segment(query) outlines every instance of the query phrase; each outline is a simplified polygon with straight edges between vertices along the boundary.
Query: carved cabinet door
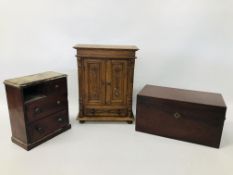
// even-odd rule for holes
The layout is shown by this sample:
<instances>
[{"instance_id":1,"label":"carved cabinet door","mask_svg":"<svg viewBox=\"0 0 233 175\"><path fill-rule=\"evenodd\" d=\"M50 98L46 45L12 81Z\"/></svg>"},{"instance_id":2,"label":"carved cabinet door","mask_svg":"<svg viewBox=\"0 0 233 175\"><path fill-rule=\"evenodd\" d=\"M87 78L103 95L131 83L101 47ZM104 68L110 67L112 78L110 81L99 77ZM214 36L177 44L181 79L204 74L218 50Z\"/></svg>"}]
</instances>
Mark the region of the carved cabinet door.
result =
<instances>
[{"instance_id":1,"label":"carved cabinet door","mask_svg":"<svg viewBox=\"0 0 233 175\"><path fill-rule=\"evenodd\" d=\"M126 104L127 80L127 61L125 60L108 60L106 64L107 69L106 80L106 104L109 105L122 105Z\"/></svg>"},{"instance_id":2,"label":"carved cabinet door","mask_svg":"<svg viewBox=\"0 0 233 175\"><path fill-rule=\"evenodd\" d=\"M84 64L84 88L83 86L85 94L84 95L84 101L86 105L104 105L105 103L105 93L106 95L105 88L105 82L106 76L105 78L106 73L105 68L105 62L104 60L96 59L85 59Z\"/></svg>"}]
</instances>

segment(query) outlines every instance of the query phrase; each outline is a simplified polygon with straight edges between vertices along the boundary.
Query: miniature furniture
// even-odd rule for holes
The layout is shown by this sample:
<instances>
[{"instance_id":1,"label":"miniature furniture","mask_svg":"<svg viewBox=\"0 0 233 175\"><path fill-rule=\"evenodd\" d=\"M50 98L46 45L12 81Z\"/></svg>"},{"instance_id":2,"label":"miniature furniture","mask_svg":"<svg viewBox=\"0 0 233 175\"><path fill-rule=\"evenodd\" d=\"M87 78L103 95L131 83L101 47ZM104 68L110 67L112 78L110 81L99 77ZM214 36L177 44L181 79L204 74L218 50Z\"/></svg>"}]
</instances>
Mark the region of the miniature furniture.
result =
<instances>
[{"instance_id":1,"label":"miniature furniture","mask_svg":"<svg viewBox=\"0 0 233 175\"><path fill-rule=\"evenodd\" d=\"M67 80L66 75L54 72L46 72L43 73L7 80L4 81L5 85L11 126L12 134L12 141L27 150L29 150L34 147L40 144L64 131L72 127L69 123L68 112L67 87Z\"/></svg>"},{"instance_id":2,"label":"miniature furniture","mask_svg":"<svg viewBox=\"0 0 233 175\"><path fill-rule=\"evenodd\" d=\"M223 127L225 119L226 107L225 103L221 94L203 92L184 90L172 88L162 87L150 85L146 85L140 92L137 96L136 125L136 130L157 135L176 139L205 145L217 148L219 148L220 144Z\"/></svg>"},{"instance_id":3,"label":"miniature furniture","mask_svg":"<svg viewBox=\"0 0 233 175\"><path fill-rule=\"evenodd\" d=\"M78 120L82 123L86 121L124 121L130 123L132 123L134 119L132 111L132 97L133 81L135 57L135 52L139 49L135 46L128 46L100 45L87 45L80 44L73 46L77 51L78 72L79 84L79 111Z\"/></svg>"}]
</instances>

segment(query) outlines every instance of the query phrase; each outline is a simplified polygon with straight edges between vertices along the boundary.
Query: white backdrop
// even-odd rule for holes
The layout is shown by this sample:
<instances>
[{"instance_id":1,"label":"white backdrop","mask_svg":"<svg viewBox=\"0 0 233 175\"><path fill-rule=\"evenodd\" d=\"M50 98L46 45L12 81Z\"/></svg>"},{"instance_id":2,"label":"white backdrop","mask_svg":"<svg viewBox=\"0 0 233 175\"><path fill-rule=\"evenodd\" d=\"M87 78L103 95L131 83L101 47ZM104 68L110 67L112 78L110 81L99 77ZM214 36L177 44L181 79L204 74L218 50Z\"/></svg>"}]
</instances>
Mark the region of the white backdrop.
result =
<instances>
[{"instance_id":1,"label":"white backdrop","mask_svg":"<svg viewBox=\"0 0 233 175\"><path fill-rule=\"evenodd\" d=\"M233 0L227 0L132 0L32 0L0 0L0 83L6 79L51 70L69 74L69 97L72 121L75 128L96 127L96 125L80 125L73 120L78 112L76 62L75 51L72 47L77 43L100 44L133 44L139 47L135 68L134 89L134 110L137 92L146 84L152 84L180 88L216 92L222 93L228 106L225 134L225 139L231 154L233 151L231 135L233 133L232 127L233 101L233 18ZM0 86L0 102L5 106L0 108L1 116L0 133L7 132L6 140L10 137L9 124L3 82ZM213 170L212 174L224 171L226 174L232 171L224 154L219 171ZM173 171L182 169L182 162L178 168L171 169L171 173L185 174L190 171ZM16 147L11 146L23 155L27 153ZM180 160L186 162L191 153L187 152L186 158ZM214 156L210 155L208 161L216 158L219 152ZM139 173L136 166L130 165L129 167ZM169 174L167 169L164 173L161 167L160 174ZM140 163L146 169L148 162ZM135 126L125 125L129 128L133 131ZM123 127L120 125L109 124L113 127ZM103 174L96 168L95 174ZM8 139L5 146L12 145ZM210 169L218 166L210 164ZM205 153L206 147L204 152L199 152L200 156ZM196 170L196 174L201 174L201 171ZM146 139L154 140L155 136ZM2 124L6 130L1 130ZM150 157L152 161L156 158L156 153L154 158ZM150 144L155 144L155 150L157 141ZM209 172L207 167L205 174ZM9 165L5 162L5 167ZM153 165L149 163L149 167Z\"/></svg>"}]
</instances>

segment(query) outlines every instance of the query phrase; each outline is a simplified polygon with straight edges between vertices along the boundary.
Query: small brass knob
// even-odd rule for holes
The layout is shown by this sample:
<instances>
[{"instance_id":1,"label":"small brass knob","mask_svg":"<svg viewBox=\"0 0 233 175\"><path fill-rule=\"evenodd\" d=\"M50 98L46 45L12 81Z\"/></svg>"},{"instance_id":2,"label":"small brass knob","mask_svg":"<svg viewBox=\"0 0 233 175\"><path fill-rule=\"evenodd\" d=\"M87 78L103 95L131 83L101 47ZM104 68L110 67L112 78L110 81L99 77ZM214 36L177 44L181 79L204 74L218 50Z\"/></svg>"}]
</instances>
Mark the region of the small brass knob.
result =
<instances>
[{"instance_id":1,"label":"small brass knob","mask_svg":"<svg viewBox=\"0 0 233 175\"><path fill-rule=\"evenodd\" d=\"M58 105L62 103L61 102L60 100L56 100L58 101L56 102Z\"/></svg>"},{"instance_id":2,"label":"small brass knob","mask_svg":"<svg viewBox=\"0 0 233 175\"><path fill-rule=\"evenodd\" d=\"M56 83L55 88L59 88L60 86L57 84Z\"/></svg>"},{"instance_id":3,"label":"small brass knob","mask_svg":"<svg viewBox=\"0 0 233 175\"><path fill-rule=\"evenodd\" d=\"M41 111L42 110L38 107L37 106L34 110L35 113L40 113Z\"/></svg>"},{"instance_id":4,"label":"small brass knob","mask_svg":"<svg viewBox=\"0 0 233 175\"><path fill-rule=\"evenodd\" d=\"M63 122L63 118L60 117L56 120L60 123Z\"/></svg>"}]
</instances>

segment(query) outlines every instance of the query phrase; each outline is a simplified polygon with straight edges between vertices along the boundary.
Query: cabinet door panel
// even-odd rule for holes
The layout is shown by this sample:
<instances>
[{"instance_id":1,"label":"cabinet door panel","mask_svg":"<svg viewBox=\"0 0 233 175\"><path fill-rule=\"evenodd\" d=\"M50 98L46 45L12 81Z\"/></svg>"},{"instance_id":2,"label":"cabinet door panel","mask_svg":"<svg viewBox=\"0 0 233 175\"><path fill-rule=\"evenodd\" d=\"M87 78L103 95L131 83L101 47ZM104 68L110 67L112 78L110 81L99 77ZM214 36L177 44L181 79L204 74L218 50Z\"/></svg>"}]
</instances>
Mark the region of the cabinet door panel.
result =
<instances>
[{"instance_id":1,"label":"cabinet door panel","mask_svg":"<svg viewBox=\"0 0 233 175\"><path fill-rule=\"evenodd\" d=\"M126 73L127 67L127 61L123 60L112 60L107 62L108 73L106 79L107 77L107 94L106 98L107 104L113 104L118 105L125 104L126 102L127 83L127 71Z\"/></svg>"},{"instance_id":2,"label":"cabinet door panel","mask_svg":"<svg viewBox=\"0 0 233 175\"><path fill-rule=\"evenodd\" d=\"M96 105L106 104L105 103L105 62L104 60L86 59L84 62L84 66L85 74L84 72L85 79L84 77L85 82L84 85L85 93L84 98L85 104Z\"/></svg>"}]
</instances>

